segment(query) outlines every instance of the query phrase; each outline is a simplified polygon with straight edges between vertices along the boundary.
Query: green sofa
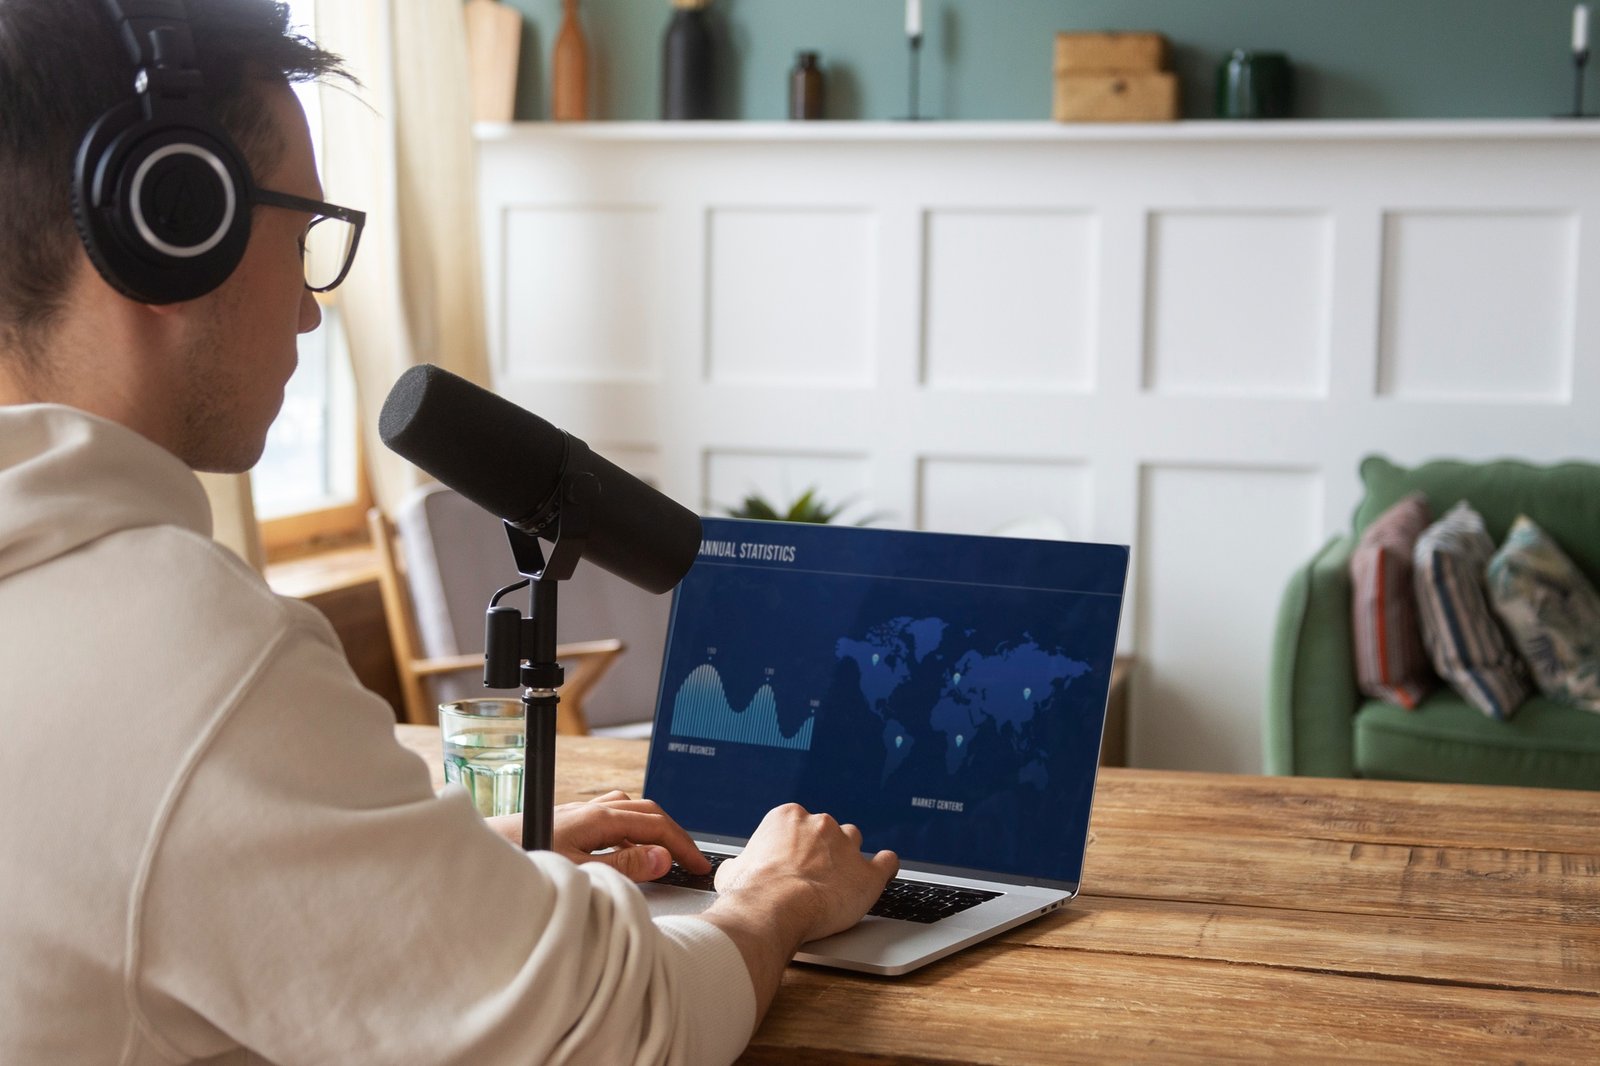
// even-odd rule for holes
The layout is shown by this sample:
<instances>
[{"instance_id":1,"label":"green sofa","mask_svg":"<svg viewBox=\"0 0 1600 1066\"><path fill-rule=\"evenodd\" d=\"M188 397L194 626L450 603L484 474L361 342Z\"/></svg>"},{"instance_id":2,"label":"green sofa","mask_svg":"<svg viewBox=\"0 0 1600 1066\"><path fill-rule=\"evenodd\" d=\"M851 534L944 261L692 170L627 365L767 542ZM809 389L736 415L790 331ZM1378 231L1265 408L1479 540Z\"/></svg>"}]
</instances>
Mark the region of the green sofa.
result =
<instances>
[{"instance_id":1,"label":"green sofa","mask_svg":"<svg viewBox=\"0 0 1600 1066\"><path fill-rule=\"evenodd\" d=\"M1482 514L1490 534L1499 545L1518 514L1526 514L1546 530L1595 584L1600 587L1600 465L1573 463L1542 467L1511 461L1476 464L1440 460L1409 469L1371 456L1360 465L1365 494L1356 511L1351 532L1334 538L1292 576L1282 599L1274 637L1265 727L1267 769L1270 773L1600 789L1600 715L1534 695L1506 722L1491 720L1443 684L1414 711L1365 698L1357 689L1351 628L1351 592L1348 563L1362 529L1409 492L1423 490L1436 517L1463 498Z\"/></svg>"}]
</instances>

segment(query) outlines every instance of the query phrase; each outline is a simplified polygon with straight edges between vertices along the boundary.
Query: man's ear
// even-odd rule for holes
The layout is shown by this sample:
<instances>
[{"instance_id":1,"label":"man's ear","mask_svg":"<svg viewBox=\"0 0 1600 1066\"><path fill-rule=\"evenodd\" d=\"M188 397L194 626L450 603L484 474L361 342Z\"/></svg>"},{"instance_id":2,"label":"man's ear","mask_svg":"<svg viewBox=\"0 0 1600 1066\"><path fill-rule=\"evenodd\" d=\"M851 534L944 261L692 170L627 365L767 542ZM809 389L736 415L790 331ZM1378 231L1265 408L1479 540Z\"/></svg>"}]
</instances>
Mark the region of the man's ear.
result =
<instances>
[{"instance_id":1,"label":"man's ear","mask_svg":"<svg viewBox=\"0 0 1600 1066\"><path fill-rule=\"evenodd\" d=\"M116 301L131 308L136 307L160 317L168 316L186 306L190 301L168 304L148 304L129 298L105 280L80 244L74 258L73 271L68 283L68 290L82 290L82 294L91 297L95 302Z\"/></svg>"},{"instance_id":2,"label":"man's ear","mask_svg":"<svg viewBox=\"0 0 1600 1066\"><path fill-rule=\"evenodd\" d=\"M185 331L184 319L190 313L191 303L149 304L127 297L104 279L85 254L80 251L76 270L69 286L69 302L80 309L99 335L118 338L117 343L138 350L166 351L180 341Z\"/></svg>"}]
</instances>

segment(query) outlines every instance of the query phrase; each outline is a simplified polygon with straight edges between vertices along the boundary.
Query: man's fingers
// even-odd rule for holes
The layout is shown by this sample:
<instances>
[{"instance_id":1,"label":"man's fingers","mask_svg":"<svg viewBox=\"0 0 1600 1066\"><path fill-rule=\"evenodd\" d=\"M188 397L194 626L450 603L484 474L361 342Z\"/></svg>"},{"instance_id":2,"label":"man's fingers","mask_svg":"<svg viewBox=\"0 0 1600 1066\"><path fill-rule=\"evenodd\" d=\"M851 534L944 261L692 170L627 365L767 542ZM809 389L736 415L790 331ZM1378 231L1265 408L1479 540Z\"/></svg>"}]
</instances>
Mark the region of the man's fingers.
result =
<instances>
[{"instance_id":1,"label":"man's fingers","mask_svg":"<svg viewBox=\"0 0 1600 1066\"><path fill-rule=\"evenodd\" d=\"M896 852L889 850L880 850L869 860L870 864L884 876L886 881L893 878L899 871L900 861Z\"/></svg>"},{"instance_id":2,"label":"man's fingers","mask_svg":"<svg viewBox=\"0 0 1600 1066\"><path fill-rule=\"evenodd\" d=\"M672 859L666 849L656 845L621 846L612 852L592 856L592 861L602 862L612 866L625 876L636 882L647 882L663 876L671 866Z\"/></svg>"},{"instance_id":3,"label":"man's fingers","mask_svg":"<svg viewBox=\"0 0 1600 1066\"><path fill-rule=\"evenodd\" d=\"M591 802L598 804L602 803L609 808L634 811L644 813L665 814L664 810L654 800L636 799L630 799L623 793L617 793L612 796L598 797Z\"/></svg>"},{"instance_id":4,"label":"man's fingers","mask_svg":"<svg viewBox=\"0 0 1600 1066\"><path fill-rule=\"evenodd\" d=\"M580 821L566 836L565 844L590 852L627 843L660 845L691 872L704 873L709 870L709 863L684 830L664 814L628 810L620 806L595 804L578 814Z\"/></svg>"},{"instance_id":5,"label":"man's fingers","mask_svg":"<svg viewBox=\"0 0 1600 1066\"><path fill-rule=\"evenodd\" d=\"M585 802L593 804L603 804L610 808L665 815L663 808L656 801L645 799L632 799L627 793L620 790L613 790L605 794L597 796Z\"/></svg>"},{"instance_id":6,"label":"man's fingers","mask_svg":"<svg viewBox=\"0 0 1600 1066\"><path fill-rule=\"evenodd\" d=\"M862 834L859 828L852 823L847 823L840 826L841 830L846 838L859 848L862 841Z\"/></svg>"}]
</instances>

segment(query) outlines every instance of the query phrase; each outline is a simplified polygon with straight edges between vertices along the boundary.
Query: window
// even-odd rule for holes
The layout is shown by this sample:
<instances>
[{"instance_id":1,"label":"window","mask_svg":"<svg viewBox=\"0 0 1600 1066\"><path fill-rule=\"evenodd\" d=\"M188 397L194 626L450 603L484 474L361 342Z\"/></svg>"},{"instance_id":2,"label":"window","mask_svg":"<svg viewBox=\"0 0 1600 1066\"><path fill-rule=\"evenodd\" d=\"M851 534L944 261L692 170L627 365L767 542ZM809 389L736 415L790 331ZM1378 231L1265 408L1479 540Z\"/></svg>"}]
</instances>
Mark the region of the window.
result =
<instances>
[{"instance_id":1,"label":"window","mask_svg":"<svg viewBox=\"0 0 1600 1066\"><path fill-rule=\"evenodd\" d=\"M356 411L353 381L337 304L324 304L322 327L299 338L299 364L286 389L283 408L269 432L265 453L253 473L254 497L258 517L264 522L354 502L359 498Z\"/></svg>"},{"instance_id":2,"label":"window","mask_svg":"<svg viewBox=\"0 0 1600 1066\"><path fill-rule=\"evenodd\" d=\"M355 394L337 289L322 299L323 322L320 328L299 338L299 364L286 389L283 407L268 436L265 452L252 474L254 500L269 558L280 558L306 551L319 543L357 540L363 533L365 512L370 503L361 463ZM320 159L322 138L321 112L316 85L295 86L307 116ZM316 0L290 0L291 22L301 32L314 38Z\"/></svg>"}]
</instances>

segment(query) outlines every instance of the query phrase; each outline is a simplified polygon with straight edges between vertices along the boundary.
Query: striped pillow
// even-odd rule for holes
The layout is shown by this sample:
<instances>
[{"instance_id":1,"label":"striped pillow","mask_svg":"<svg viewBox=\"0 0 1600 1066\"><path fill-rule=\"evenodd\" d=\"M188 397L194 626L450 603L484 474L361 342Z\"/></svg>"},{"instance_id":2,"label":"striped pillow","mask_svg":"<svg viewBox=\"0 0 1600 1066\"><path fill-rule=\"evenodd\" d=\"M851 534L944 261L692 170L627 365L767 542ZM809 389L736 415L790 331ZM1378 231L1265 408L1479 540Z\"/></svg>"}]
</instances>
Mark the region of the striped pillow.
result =
<instances>
[{"instance_id":1,"label":"striped pillow","mask_svg":"<svg viewBox=\"0 0 1600 1066\"><path fill-rule=\"evenodd\" d=\"M1432 520L1426 496L1419 492L1406 496L1378 517L1362 534L1349 562L1352 587L1352 624L1358 685L1364 695L1413 710L1438 682L1423 645L1413 579L1413 553L1418 538Z\"/></svg>"},{"instance_id":2,"label":"striped pillow","mask_svg":"<svg viewBox=\"0 0 1600 1066\"><path fill-rule=\"evenodd\" d=\"M1526 516L1518 516L1504 544L1489 563L1487 574L1490 601L1529 665L1540 691L1552 698L1600 713L1600 594L1551 537Z\"/></svg>"},{"instance_id":3,"label":"striped pillow","mask_svg":"<svg viewBox=\"0 0 1600 1066\"><path fill-rule=\"evenodd\" d=\"M1415 583L1425 644L1436 670L1463 698L1494 719L1507 719L1531 693L1524 664L1511 647L1486 598L1485 569L1495 549L1481 517L1466 501L1462 501L1420 535L1414 555Z\"/></svg>"}]
</instances>

